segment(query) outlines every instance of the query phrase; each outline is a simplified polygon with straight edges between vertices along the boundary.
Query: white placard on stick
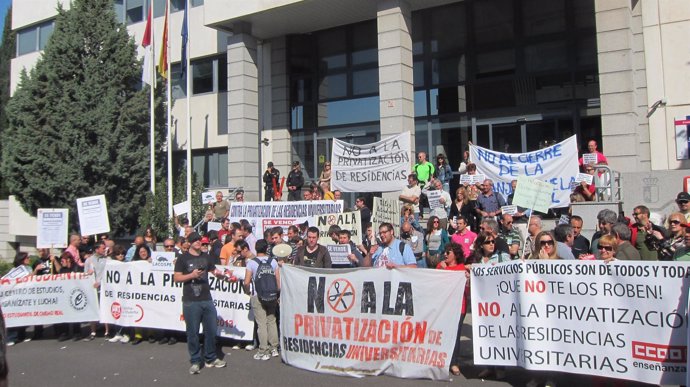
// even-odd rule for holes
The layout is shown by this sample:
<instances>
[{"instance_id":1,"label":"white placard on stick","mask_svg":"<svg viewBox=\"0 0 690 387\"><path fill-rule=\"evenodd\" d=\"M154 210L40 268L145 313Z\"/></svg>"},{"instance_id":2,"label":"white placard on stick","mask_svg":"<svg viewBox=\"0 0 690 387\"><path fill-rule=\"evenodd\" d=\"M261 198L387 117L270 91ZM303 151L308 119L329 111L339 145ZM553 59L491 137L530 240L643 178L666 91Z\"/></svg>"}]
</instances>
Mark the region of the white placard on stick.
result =
<instances>
[{"instance_id":1,"label":"white placard on stick","mask_svg":"<svg viewBox=\"0 0 690 387\"><path fill-rule=\"evenodd\" d=\"M508 205L501 207L501 210L502 214L506 214L513 215L517 213L518 211L518 206L516 205Z\"/></svg>"},{"instance_id":2,"label":"white placard on stick","mask_svg":"<svg viewBox=\"0 0 690 387\"><path fill-rule=\"evenodd\" d=\"M77 199L77 207L79 219L81 235L93 235L106 233L110 232L109 219L107 209L106 199L104 195L98 195L96 196L86 197Z\"/></svg>"},{"instance_id":3,"label":"white placard on stick","mask_svg":"<svg viewBox=\"0 0 690 387\"><path fill-rule=\"evenodd\" d=\"M36 248L66 248L68 243L68 209L37 209L37 233Z\"/></svg>"},{"instance_id":4,"label":"white placard on stick","mask_svg":"<svg viewBox=\"0 0 690 387\"><path fill-rule=\"evenodd\" d=\"M428 201L430 209L435 209L443 206L440 202L440 200L442 196L443 191L441 190L431 190L429 191L424 191L424 192L427 196Z\"/></svg>"},{"instance_id":5,"label":"white placard on stick","mask_svg":"<svg viewBox=\"0 0 690 387\"><path fill-rule=\"evenodd\" d=\"M598 160L597 154L595 153L585 153L587 154L583 154L583 164L587 165L588 164L597 164Z\"/></svg>"},{"instance_id":6,"label":"white placard on stick","mask_svg":"<svg viewBox=\"0 0 690 387\"><path fill-rule=\"evenodd\" d=\"M190 206L189 205L189 201L184 201L173 206L173 210L176 216L184 215L189 213Z\"/></svg>"},{"instance_id":7,"label":"white placard on stick","mask_svg":"<svg viewBox=\"0 0 690 387\"><path fill-rule=\"evenodd\" d=\"M525 176L519 176L515 193L513 200L514 204L519 206L532 209L541 212L546 213L551 205L554 188L553 184Z\"/></svg>"},{"instance_id":8,"label":"white placard on stick","mask_svg":"<svg viewBox=\"0 0 690 387\"><path fill-rule=\"evenodd\" d=\"M152 251L152 255L151 268L152 271L161 271L172 272L174 269L175 252L170 252Z\"/></svg>"},{"instance_id":9,"label":"white placard on stick","mask_svg":"<svg viewBox=\"0 0 690 387\"><path fill-rule=\"evenodd\" d=\"M589 185L591 185L593 181L594 176L590 174L584 173L578 173L575 179L575 182L579 184L579 183L583 181Z\"/></svg>"},{"instance_id":10,"label":"white placard on stick","mask_svg":"<svg viewBox=\"0 0 690 387\"><path fill-rule=\"evenodd\" d=\"M349 244L341 244L333 245L335 244L326 245L330 255L332 264L349 264L350 262L348 256L351 252Z\"/></svg>"}]
</instances>

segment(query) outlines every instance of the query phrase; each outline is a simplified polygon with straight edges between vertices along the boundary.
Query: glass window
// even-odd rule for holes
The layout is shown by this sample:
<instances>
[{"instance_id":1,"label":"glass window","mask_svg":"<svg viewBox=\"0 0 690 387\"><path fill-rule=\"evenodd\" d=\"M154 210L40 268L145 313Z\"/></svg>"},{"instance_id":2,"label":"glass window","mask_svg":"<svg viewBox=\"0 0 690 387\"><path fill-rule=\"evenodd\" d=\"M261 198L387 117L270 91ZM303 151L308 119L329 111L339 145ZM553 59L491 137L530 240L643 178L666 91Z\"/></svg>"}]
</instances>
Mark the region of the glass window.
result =
<instances>
[{"instance_id":1,"label":"glass window","mask_svg":"<svg viewBox=\"0 0 690 387\"><path fill-rule=\"evenodd\" d=\"M181 77L181 63L175 63L170 66L171 70L170 75L172 81L171 84L171 94L173 99L182 99L186 98L186 79Z\"/></svg>"},{"instance_id":2,"label":"glass window","mask_svg":"<svg viewBox=\"0 0 690 387\"><path fill-rule=\"evenodd\" d=\"M343 68L347 65L346 56L346 30L343 28L339 28L327 31L320 32L318 36L318 54L321 71L326 72L335 69Z\"/></svg>"},{"instance_id":3,"label":"glass window","mask_svg":"<svg viewBox=\"0 0 690 387\"><path fill-rule=\"evenodd\" d=\"M525 36L535 36L553 33L561 32L565 30L565 7L564 0L524 0L522 9L523 27Z\"/></svg>"},{"instance_id":4,"label":"glass window","mask_svg":"<svg viewBox=\"0 0 690 387\"><path fill-rule=\"evenodd\" d=\"M345 97L347 94L347 74L334 74L322 77L319 86L319 100Z\"/></svg>"},{"instance_id":5,"label":"glass window","mask_svg":"<svg viewBox=\"0 0 690 387\"><path fill-rule=\"evenodd\" d=\"M153 8L154 17L161 17L165 15L166 1L167 0L153 0L154 10Z\"/></svg>"},{"instance_id":6,"label":"glass window","mask_svg":"<svg viewBox=\"0 0 690 387\"><path fill-rule=\"evenodd\" d=\"M127 25L128 25L140 22L144 20L144 0L126 0L126 21Z\"/></svg>"},{"instance_id":7,"label":"glass window","mask_svg":"<svg viewBox=\"0 0 690 387\"><path fill-rule=\"evenodd\" d=\"M474 2L474 13L475 37L477 44L482 44L509 41L514 39L513 0L484 0Z\"/></svg>"},{"instance_id":8,"label":"glass window","mask_svg":"<svg viewBox=\"0 0 690 387\"><path fill-rule=\"evenodd\" d=\"M415 123L415 142L414 147L415 145L414 151L417 152L423 151L428 152L429 148L428 140L429 142L428 129L428 120L417 120Z\"/></svg>"},{"instance_id":9,"label":"glass window","mask_svg":"<svg viewBox=\"0 0 690 387\"><path fill-rule=\"evenodd\" d=\"M204 187L211 188L220 188L227 187L228 183L228 159L227 148L222 149L210 150L194 151L192 157L192 169Z\"/></svg>"},{"instance_id":10,"label":"glass window","mask_svg":"<svg viewBox=\"0 0 690 387\"><path fill-rule=\"evenodd\" d=\"M595 17L594 0L578 0L572 2L574 10L576 28L580 29L587 28L595 28Z\"/></svg>"},{"instance_id":11,"label":"glass window","mask_svg":"<svg viewBox=\"0 0 690 387\"><path fill-rule=\"evenodd\" d=\"M200 6L204 4L204 0L191 0L191 6L194 7Z\"/></svg>"},{"instance_id":12,"label":"glass window","mask_svg":"<svg viewBox=\"0 0 690 387\"><path fill-rule=\"evenodd\" d=\"M568 52L565 41L553 41L532 45L525 47L525 62L526 71L531 73L552 70L568 69Z\"/></svg>"},{"instance_id":13,"label":"glass window","mask_svg":"<svg viewBox=\"0 0 690 387\"><path fill-rule=\"evenodd\" d=\"M477 77L483 77L508 74L514 73L515 69L515 52L512 48L510 49L487 52L477 53L476 57L477 63Z\"/></svg>"},{"instance_id":14,"label":"glass window","mask_svg":"<svg viewBox=\"0 0 690 387\"><path fill-rule=\"evenodd\" d=\"M424 38L424 18L423 20L424 13L420 12L412 12L412 29L411 33L412 43L413 55L418 55L423 54Z\"/></svg>"},{"instance_id":15,"label":"glass window","mask_svg":"<svg viewBox=\"0 0 690 387\"><path fill-rule=\"evenodd\" d=\"M193 76L192 81L192 94L196 94L212 92L214 91L214 65L212 57L191 62Z\"/></svg>"},{"instance_id":16,"label":"glass window","mask_svg":"<svg viewBox=\"0 0 690 387\"><path fill-rule=\"evenodd\" d=\"M466 31L465 10L464 3L459 3L446 7L435 8L431 12L430 28L431 50L432 53L440 52L455 51L464 49L467 40Z\"/></svg>"},{"instance_id":17,"label":"glass window","mask_svg":"<svg viewBox=\"0 0 690 387\"><path fill-rule=\"evenodd\" d=\"M186 5L186 0L170 0L171 8L171 12L175 12L177 11L184 10Z\"/></svg>"},{"instance_id":18,"label":"glass window","mask_svg":"<svg viewBox=\"0 0 690 387\"><path fill-rule=\"evenodd\" d=\"M490 109L497 108L512 107L516 106L516 99L512 79L508 79L506 80L499 80L491 82L483 82L474 84L471 88L473 97L471 105L474 110Z\"/></svg>"},{"instance_id":19,"label":"glass window","mask_svg":"<svg viewBox=\"0 0 690 387\"><path fill-rule=\"evenodd\" d=\"M414 87L419 87L424 86L424 68L425 70L424 61L422 60L416 60L413 64L413 81Z\"/></svg>"},{"instance_id":20,"label":"glass window","mask_svg":"<svg viewBox=\"0 0 690 387\"><path fill-rule=\"evenodd\" d=\"M125 0L114 0L113 3L116 19L117 22L122 23L125 21Z\"/></svg>"},{"instance_id":21,"label":"glass window","mask_svg":"<svg viewBox=\"0 0 690 387\"><path fill-rule=\"evenodd\" d=\"M38 29L36 26L23 29L17 32L17 56L22 55L33 52L38 50L37 49Z\"/></svg>"},{"instance_id":22,"label":"glass window","mask_svg":"<svg viewBox=\"0 0 690 387\"><path fill-rule=\"evenodd\" d=\"M293 79L292 78L290 92L291 90L291 101L294 103L301 104L306 102L313 101L312 90L312 78L297 78Z\"/></svg>"},{"instance_id":23,"label":"glass window","mask_svg":"<svg viewBox=\"0 0 690 387\"><path fill-rule=\"evenodd\" d=\"M312 179L316 176L314 172L314 163L313 161L315 157L314 152L314 148L313 133L306 133L303 135L292 135L292 153L300 163L306 182ZM284 171L285 177L290 171Z\"/></svg>"},{"instance_id":24,"label":"glass window","mask_svg":"<svg viewBox=\"0 0 690 387\"><path fill-rule=\"evenodd\" d=\"M427 115L426 96L427 90L419 90L414 92L414 107L415 117L421 117Z\"/></svg>"},{"instance_id":25,"label":"glass window","mask_svg":"<svg viewBox=\"0 0 690 387\"><path fill-rule=\"evenodd\" d=\"M453 83L455 84L466 81L466 67L465 56L454 52L453 55L448 57L433 59L432 62L432 85Z\"/></svg>"},{"instance_id":26,"label":"glass window","mask_svg":"<svg viewBox=\"0 0 690 387\"><path fill-rule=\"evenodd\" d=\"M371 21L354 25L352 29L352 66L370 63L374 64L378 63L378 58L377 27L375 22Z\"/></svg>"},{"instance_id":27,"label":"glass window","mask_svg":"<svg viewBox=\"0 0 690 387\"><path fill-rule=\"evenodd\" d=\"M228 78L227 73L227 55L219 55L216 60L217 68L216 74L218 74L217 85L217 91L222 92L227 91Z\"/></svg>"},{"instance_id":28,"label":"glass window","mask_svg":"<svg viewBox=\"0 0 690 387\"><path fill-rule=\"evenodd\" d=\"M318 109L319 113L318 122L318 127L373 121L377 121L380 119L379 106L380 102L378 96L322 103L318 104Z\"/></svg>"},{"instance_id":29,"label":"glass window","mask_svg":"<svg viewBox=\"0 0 690 387\"><path fill-rule=\"evenodd\" d=\"M597 64L597 48L596 37L593 35L583 37L577 40L576 45L576 64L579 66L591 66Z\"/></svg>"},{"instance_id":30,"label":"glass window","mask_svg":"<svg viewBox=\"0 0 690 387\"><path fill-rule=\"evenodd\" d=\"M39 26L39 44L38 49L43 50L54 30L54 21L50 21Z\"/></svg>"},{"instance_id":31,"label":"glass window","mask_svg":"<svg viewBox=\"0 0 690 387\"><path fill-rule=\"evenodd\" d=\"M353 95L377 94L379 90L378 75L378 68L374 68L366 70L356 71L352 73L352 81Z\"/></svg>"}]
</instances>

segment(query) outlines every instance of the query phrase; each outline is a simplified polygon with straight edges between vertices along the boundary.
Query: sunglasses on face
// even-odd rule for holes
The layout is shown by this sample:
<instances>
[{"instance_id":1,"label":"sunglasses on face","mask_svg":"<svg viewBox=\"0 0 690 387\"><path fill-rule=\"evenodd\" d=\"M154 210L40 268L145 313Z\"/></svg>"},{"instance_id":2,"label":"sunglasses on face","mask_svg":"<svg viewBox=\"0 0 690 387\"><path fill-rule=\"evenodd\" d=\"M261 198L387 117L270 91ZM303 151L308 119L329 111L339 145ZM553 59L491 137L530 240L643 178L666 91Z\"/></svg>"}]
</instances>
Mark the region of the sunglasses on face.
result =
<instances>
[{"instance_id":1,"label":"sunglasses on face","mask_svg":"<svg viewBox=\"0 0 690 387\"><path fill-rule=\"evenodd\" d=\"M164 248L167 248L165 249L170 248L174 248L174 245L164 245Z\"/></svg>"},{"instance_id":2,"label":"sunglasses on face","mask_svg":"<svg viewBox=\"0 0 690 387\"><path fill-rule=\"evenodd\" d=\"M611 246L607 246L601 245L597 248L600 250L609 251L609 252L613 250L613 247Z\"/></svg>"},{"instance_id":3,"label":"sunglasses on face","mask_svg":"<svg viewBox=\"0 0 690 387\"><path fill-rule=\"evenodd\" d=\"M669 223L669 224L674 225L680 225L681 223L680 221L676 220L671 220Z\"/></svg>"},{"instance_id":4,"label":"sunglasses on face","mask_svg":"<svg viewBox=\"0 0 690 387\"><path fill-rule=\"evenodd\" d=\"M690 201L685 200L678 200L677 203L683 205L689 204L687 203Z\"/></svg>"},{"instance_id":5,"label":"sunglasses on face","mask_svg":"<svg viewBox=\"0 0 690 387\"><path fill-rule=\"evenodd\" d=\"M554 241L552 240L541 240L540 242L540 246L544 246L549 245L553 246L554 245Z\"/></svg>"},{"instance_id":6,"label":"sunglasses on face","mask_svg":"<svg viewBox=\"0 0 690 387\"><path fill-rule=\"evenodd\" d=\"M487 240L483 242L483 245L495 244L495 240Z\"/></svg>"}]
</instances>

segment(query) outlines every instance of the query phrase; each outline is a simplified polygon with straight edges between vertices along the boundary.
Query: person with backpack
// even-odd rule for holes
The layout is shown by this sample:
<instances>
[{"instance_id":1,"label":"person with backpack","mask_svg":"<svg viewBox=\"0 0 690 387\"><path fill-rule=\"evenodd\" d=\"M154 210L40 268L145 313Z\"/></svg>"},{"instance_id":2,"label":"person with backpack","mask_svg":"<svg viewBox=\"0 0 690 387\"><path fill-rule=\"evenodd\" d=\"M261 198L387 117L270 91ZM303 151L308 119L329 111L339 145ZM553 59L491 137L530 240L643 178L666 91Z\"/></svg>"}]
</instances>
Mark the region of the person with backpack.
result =
<instances>
[{"instance_id":1,"label":"person with backpack","mask_svg":"<svg viewBox=\"0 0 690 387\"><path fill-rule=\"evenodd\" d=\"M190 244L189 250L178 257L175 263L173 281L183 283L182 296L183 307L182 309L186 327L187 345L191 363L190 374L199 374L202 363L201 349L199 341L199 328L203 325L204 337L204 359L206 368L221 368L226 366L226 361L217 358L216 347L217 312L211 294L208 274L212 274L220 278L224 276L223 272L216 268L214 260L209 254L201 251L201 237L197 232L193 232L186 238Z\"/></svg>"},{"instance_id":2,"label":"person with backpack","mask_svg":"<svg viewBox=\"0 0 690 387\"><path fill-rule=\"evenodd\" d=\"M406 267L417 268L417 262L414 254L409 245L394 237L393 228L392 224L385 222L379 226L379 233L381 241L377 249L370 258L365 258L365 264L362 266L385 267L391 269L398 267Z\"/></svg>"},{"instance_id":3,"label":"person with backpack","mask_svg":"<svg viewBox=\"0 0 690 387\"><path fill-rule=\"evenodd\" d=\"M280 289L280 273L278 263L275 259L267 255L268 241L261 239L256 242L255 246L257 253L255 257L246 246L239 253L245 257L246 265L245 277L243 282L245 291L250 295L250 302L254 313L258 336L259 348L253 359L264 361L279 356L278 347L279 343L276 314ZM254 284L254 292L251 293L250 283Z\"/></svg>"}]
</instances>

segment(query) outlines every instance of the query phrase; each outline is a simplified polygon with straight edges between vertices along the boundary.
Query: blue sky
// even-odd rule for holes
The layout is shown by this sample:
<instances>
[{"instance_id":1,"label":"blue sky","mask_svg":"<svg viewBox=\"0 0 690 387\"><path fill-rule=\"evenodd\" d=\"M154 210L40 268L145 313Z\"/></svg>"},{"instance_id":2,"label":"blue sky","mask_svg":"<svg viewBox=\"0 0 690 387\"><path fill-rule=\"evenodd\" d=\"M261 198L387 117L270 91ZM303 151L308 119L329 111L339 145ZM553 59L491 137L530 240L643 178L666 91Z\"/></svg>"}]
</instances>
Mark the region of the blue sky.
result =
<instances>
[{"instance_id":1,"label":"blue sky","mask_svg":"<svg viewBox=\"0 0 690 387\"><path fill-rule=\"evenodd\" d=\"M4 29L4 25L6 13L11 4L11 0L0 0L0 35Z\"/></svg>"}]
</instances>

